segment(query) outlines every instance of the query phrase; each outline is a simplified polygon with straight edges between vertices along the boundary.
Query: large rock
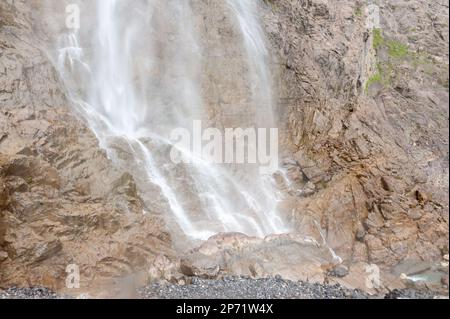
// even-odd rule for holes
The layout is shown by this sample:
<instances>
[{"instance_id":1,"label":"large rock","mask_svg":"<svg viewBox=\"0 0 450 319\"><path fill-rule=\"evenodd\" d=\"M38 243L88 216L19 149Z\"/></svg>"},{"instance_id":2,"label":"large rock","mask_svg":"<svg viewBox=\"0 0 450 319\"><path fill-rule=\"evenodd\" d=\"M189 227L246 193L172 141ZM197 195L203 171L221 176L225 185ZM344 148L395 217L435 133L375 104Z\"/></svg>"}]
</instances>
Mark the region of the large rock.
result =
<instances>
[{"instance_id":1,"label":"large rock","mask_svg":"<svg viewBox=\"0 0 450 319\"><path fill-rule=\"evenodd\" d=\"M263 238L248 237L247 235L230 233L232 234L220 234L211 238L199 247L193 250L183 257L180 264L181 271L187 276L195 276L205 278L217 278L229 275L249 276L255 278L262 278L279 276L294 281L298 280L324 283L327 272L339 264L340 260L329 247L323 246L311 238L305 238L295 235L274 235Z\"/></svg>"}]
</instances>

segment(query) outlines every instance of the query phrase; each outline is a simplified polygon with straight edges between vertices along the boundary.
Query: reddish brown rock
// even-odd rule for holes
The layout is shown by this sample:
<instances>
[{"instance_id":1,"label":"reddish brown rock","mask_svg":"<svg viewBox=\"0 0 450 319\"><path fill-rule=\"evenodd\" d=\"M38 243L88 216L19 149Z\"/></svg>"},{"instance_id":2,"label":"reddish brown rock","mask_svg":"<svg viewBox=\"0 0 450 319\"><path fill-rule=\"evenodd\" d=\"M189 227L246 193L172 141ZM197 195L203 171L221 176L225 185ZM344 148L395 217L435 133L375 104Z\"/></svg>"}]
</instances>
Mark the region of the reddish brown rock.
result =
<instances>
[{"instance_id":1,"label":"reddish brown rock","mask_svg":"<svg viewBox=\"0 0 450 319\"><path fill-rule=\"evenodd\" d=\"M280 90L282 97L280 113L285 126L284 163L297 162L299 171L316 184L316 190L298 197L296 190L305 188L306 182L295 179L288 205L290 218L300 232L325 240L346 261L376 263L388 269L406 258L418 257L428 261L439 260L439 252L448 251L448 100L448 5L442 1L424 5L421 1L399 1L394 5L388 0L377 2L382 17L380 31L385 42L378 47L374 44L374 30L367 28L367 4L344 0L337 6L319 1L303 1L281 0L275 2L267 12L266 23L270 38L279 55L279 60L282 65ZM397 57L387 46L387 42L407 47L407 53ZM389 81L374 83L370 80L379 71L382 77L389 75ZM377 69L377 65L389 65L389 70ZM419 67L417 56L426 56ZM436 31L424 25L439 25ZM299 25L292 21L303 21ZM316 232L321 228L322 236Z\"/></svg>"},{"instance_id":2,"label":"reddish brown rock","mask_svg":"<svg viewBox=\"0 0 450 319\"><path fill-rule=\"evenodd\" d=\"M281 127L283 162L292 185L281 181L286 200L279 206L299 237L277 236L263 240L236 234L216 236L185 256L180 265L185 274L215 277L223 273L240 274L262 277L271 274L281 274L287 278L323 281L333 261L329 253L334 252L349 266L349 275L339 279L355 287L364 287L363 279L366 264L380 265L387 282L395 287L397 279L389 277L391 269L404 259L419 259L428 262L439 261L443 254L448 254L448 100L448 4L444 1L378 1L382 18L381 35L385 41L377 47L374 43L374 30L367 28L366 4L343 0L337 6L331 2L312 0L278 0L265 7L263 19L273 48L273 68L278 76L280 98L278 106ZM87 127L72 114L58 76L40 47L46 35L40 28L32 27L29 17L44 4L34 1L0 1L0 286L19 285L44 285L54 289L64 286L67 265L74 263L80 266L83 287L88 287L96 281L142 272L153 279L159 276L171 280L173 267L171 239L159 217L167 209L156 187L141 197L135 180L128 171L112 165ZM400 55L388 47L390 42L408 48ZM148 202L152 211L143 216L144 201ZM226 96L230 103L241 99L237 96ZM374 81L379 74L384 81ZM198 2L202 7L210 3Z\"/></svg>"},{"instance_id":3,"label":"reddish brown rock","mask_svg":"<svg viewBox=\"0 0 450 319\"><path fill-rule=\"evenodd\" d=\"M146 271L158 255L173 256L171 238L160 218L150 215L144 216L142 200L137 193L135 182L128 173L113 166L99 146L95 136L72 113L56 72L41 49L43 35L31 26L31 15L39 2L9 2L1 1L0 6L0 222L0 286L43 286L55 289L66 288L66 267L72 263L80 268L81 289L87 290L99 283Z\"/></svg>"}]
</instances>

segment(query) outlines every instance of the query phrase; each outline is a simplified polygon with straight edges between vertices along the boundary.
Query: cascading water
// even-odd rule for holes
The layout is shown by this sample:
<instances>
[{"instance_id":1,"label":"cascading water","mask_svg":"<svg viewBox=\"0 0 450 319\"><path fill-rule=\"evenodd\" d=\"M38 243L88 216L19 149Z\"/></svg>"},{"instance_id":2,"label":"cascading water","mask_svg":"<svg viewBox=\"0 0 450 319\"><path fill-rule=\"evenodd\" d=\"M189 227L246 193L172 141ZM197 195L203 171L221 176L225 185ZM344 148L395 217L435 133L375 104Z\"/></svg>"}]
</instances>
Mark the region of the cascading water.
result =
<instances>
[{"instance_id":1,"label":"cascading water","mask_svg":"<svg viewBox=\"0 0 450 319\"><path fill-rule=\"evenodd\" d=\"M134 174L148 210L153 211L160 195L170 213L165 215L190 238L203 239L220 232L238 232L260 236L287 231L276 210L277 201L271 176L262 176L258 170L242 167L210 164L187 150L183 150L192 160L190 164L174 164L168 155L173 144L169 139L170 133L177 128L192 129L194 120L203 120L221 127L274 127L276 121L274 116L271 77L267 61L268 54L262 29L258 19L257 0L232 0L211 2L170 0L96 0L91 1L79 1L80 10L85 13L80 30L62 35L58 44L57 67L67 87L69 96L95 133L111 159ZM220 16L232 35L230 43L220 43L206 17ZM243 83L237 93L233 82ZM226 66L222 68L214 61L222 61ZM226 114L214 118L210 114ZM234 113L229 113L233 103ZM221 54L228 49L229 55Z\"/></svg>"}]
</instances>

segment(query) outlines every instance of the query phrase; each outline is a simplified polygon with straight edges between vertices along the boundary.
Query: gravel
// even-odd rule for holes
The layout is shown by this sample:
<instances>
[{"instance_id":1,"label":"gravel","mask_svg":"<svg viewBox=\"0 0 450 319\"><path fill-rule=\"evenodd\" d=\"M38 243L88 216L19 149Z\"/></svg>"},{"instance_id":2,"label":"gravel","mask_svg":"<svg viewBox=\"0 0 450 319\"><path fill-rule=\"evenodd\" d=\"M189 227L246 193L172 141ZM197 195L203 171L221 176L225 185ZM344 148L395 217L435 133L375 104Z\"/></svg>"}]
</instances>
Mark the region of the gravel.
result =
<instances>
[{"instance_id":1,"label":"gravel","mask_svg":"<svg viewBox=\"0 0 450 319\"><path fill-rule=\"evenodd\" d=\"M257 280L240 277L231 277L220 280L210 280L194 278L191 284L185 286L166 284L154 284L139 291L142 298L149 299L366 299L369 297L362 292L357 290L347 290L338 285L332 286L289 281L279 278L263 279Z\"/></svg>"},{"instance_id":2,"label":"gravel","mask_svg":"<svg viewBox=\"0 0 450 319\"><path fill-rule=\"evenodd\" d=\"M440 296L431 291L406 289L402 290L395 290L385 296L372 297L359 290L348 290L339 285L334 286L301 282L295 282L284 280L279 277L273 278L256 280L243 277L230 277L219 280L209 280L197 278L193 278L189 285L178 285L167 283L157 283L138 290L139 296L143 299L371 299L369 298L379 299L383 298L388 299L439 299L443 298L448 299L448 296ZM67 299L71 297L57 294L48 289L40 287L34 288L12 288L5 290L0 290L0 299Z\"/></svg>"},{"instance_id":3,"label":"gravel","mask_svg":"<svg viewBox=\"0 0 450 319\"><path fill-rule=\"evenodd\" d=\"M419 290L405 289L403 290L393 290L392 292L385 296L385 299L439 299L443 298L448 299L448 296L440 296L433 292L428 290Z\"/></svg>"},{"instance_id":4,"label":"gravel","mask_svg":"<svg viewBox=\"0 0 450 319\"><path fill-rule=\"evenodd\" d=\"M0 299L62 299L63 297L57 294L46 288L37 287L35 288L10 288L4 291L0 290Z\"/></svg>"}]
</instances>

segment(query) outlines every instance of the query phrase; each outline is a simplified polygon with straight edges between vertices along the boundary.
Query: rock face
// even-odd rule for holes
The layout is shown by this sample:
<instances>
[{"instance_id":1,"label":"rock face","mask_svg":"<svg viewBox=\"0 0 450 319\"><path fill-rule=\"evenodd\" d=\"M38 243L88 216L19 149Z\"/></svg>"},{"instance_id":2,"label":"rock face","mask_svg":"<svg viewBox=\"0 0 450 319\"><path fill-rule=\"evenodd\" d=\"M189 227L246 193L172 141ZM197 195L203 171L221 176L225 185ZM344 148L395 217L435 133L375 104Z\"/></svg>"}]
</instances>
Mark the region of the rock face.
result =
<instances>
[{"instance_id":1,"label":"rock face","mask_svg":"<svg viewBox=\"0 0 450 319\"><path fill-rule=\"evenodd\" d=\"M87 288L107 279L126 276L146 271L145 278L180 281L179 275L213 278L231 274L247 275L257 278L276 275L295 280L336 281L347 286L365 289L366 266L375 265L381 267L383 278L395 288L401 275L414 276L422 272L442 273L441 283L448 288L448 263L436 270L434 265L448 255L448 178L449 170L448 135L448 3L444 0L425 2L417 0L374 0L371 11L366 1L282 0L265 0L263 18L274 52L273 69L278 70L279 111L282 128L283 167L289 180L276 176L287 195L280 208L295 230L295 234L257 239L238 234L220 234L182 256L179 265L172 247L171 237L159 217L164 205L154 205L154 211L143 214L144 205L134 179L126 170L114 166L98 145L96 138L78 118L72 114L62 86L51 64L41 50L41 34L31 27L30 16L40 1L0 1L0 287L40 285L59 290L65 286L66 266L73 264L80 266L82 286ZM373 7L380 9L380 25L368 26ZM158 195L147 194L145 202L157 202ZM230 101L241 99L231 95ZM198 2L200 7L210 2Z\"/></svg>"},{"instance_id":2,"label":"rock face","mask_svg":"<svg viewBox=\"0 0 450 319\"><path fill-rule=\"evenodd\" d=\"M442 0L426 4L420 1L374 1L371 7L364 1L344 1L334 2L318 0L278 0L266 1L269 5L265 18L268 33L279 56L277 63L282 66L280 111L286 124L285 145L286 152L285 169L293 184L287 188L291 195L285 203L286 215L302 234L318 239L324 235L327 242L346 263L368 262L388 269L403 260L438 261L448 252L448 172L448 3ZM377 21L374 8L379 8L380 25L370 26L367 21Z\"/></svg>"},{"instance_id":3,"label":"rock face","mask_svg":"<svg viewBox=\"0 0 450 319\"><path fill-rule=\"evenodd\" d=\"M0 286L31 286L40 285L55 289L65 288L66 282L66 267L72 263L80 268L81 287L85 289L103 280L138 273L143 270L159 255L173 256L170 237L161 220L153 215L144 215L142 201L137 192L135 182L129 174L114 167L100 148L94 135L71 112L62 87L54 69L40 49L39 36L31 29L30 16L34 4L24 1L1 1L0 6L0 201Z\"/></svg>"}]
</instances>

